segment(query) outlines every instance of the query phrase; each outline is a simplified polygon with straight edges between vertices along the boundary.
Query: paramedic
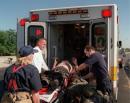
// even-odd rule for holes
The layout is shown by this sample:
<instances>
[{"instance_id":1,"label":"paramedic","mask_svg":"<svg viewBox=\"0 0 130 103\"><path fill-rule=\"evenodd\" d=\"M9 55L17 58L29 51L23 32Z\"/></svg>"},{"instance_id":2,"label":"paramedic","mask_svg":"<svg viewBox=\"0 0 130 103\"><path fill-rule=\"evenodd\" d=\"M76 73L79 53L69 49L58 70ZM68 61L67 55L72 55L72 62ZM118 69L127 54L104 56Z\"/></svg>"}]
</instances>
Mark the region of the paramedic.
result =
<instances>
[{"instance_id":1,"label":"paramedic","mask_svg":"<svg viewBox=\"0 0 130 103\"><path fill-rule=\"evenodd\" d=\"M50 70L49 69L43 57L42 50L44 50L46 47L46 42L47 44L46 39L42 38L39 38L36 43L36 46L33 48L39 51L38 52L34 54L33 63L34 66L36 66L40 74L43 70L44 71Z\"/></svg>"},{"instance_id":2,"label":"paramedic","mask_svg":"<svg viewBox=\"0 0 130 103\"><path fill-rule=\"evenodd\" d=\"M5 89L6 91L3 96L2 99L1 103L40 103L39 94L38 92L42 87L39 74L37 68L31 64L32 62L34 53L38 51L36 50L34 50L33 47L29 46L25 46L21 48L20 47L19 54L20 56L16 62L7 68L4 75L4 79Z\"/></svg>"},{"instance_id":3,"label":"paramedic","mask_svg":"<svg viewBox=\"0 0 130 103\"><path fill-rule=\"evenodd\" d=\"M90 72L82 78L87 79L88 79L92 77L95 77L96 79L96 88L104 93L109 93L110 95L112 87L111 84L110 80L109 80L107 67L104 59L102 55L103 54L99 54L101 53L95 51L94 47L90 46L87 46L86 44L84 51L85 54L88 58L85 60L86 61L78 66L76 57L74 61L73 59L73 62L76 66L77 70L76 68L76 72L78 72L86 68L87 67L91 67Z\"/></svg>"}]
</instances>

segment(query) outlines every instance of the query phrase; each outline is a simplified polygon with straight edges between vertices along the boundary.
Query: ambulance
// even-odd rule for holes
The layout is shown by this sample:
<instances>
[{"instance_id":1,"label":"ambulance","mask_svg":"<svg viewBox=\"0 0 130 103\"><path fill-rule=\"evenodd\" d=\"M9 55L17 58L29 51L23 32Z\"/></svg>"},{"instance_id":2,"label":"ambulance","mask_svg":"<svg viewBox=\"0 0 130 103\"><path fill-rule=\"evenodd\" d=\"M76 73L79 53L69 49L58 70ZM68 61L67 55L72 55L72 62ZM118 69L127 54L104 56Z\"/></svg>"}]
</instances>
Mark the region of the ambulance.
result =
<instances>
[{"instance_id":1,"label":"ambulance","mask_svg":"<svg viewBox=\"0 0 130 103\"><path fill-rule=\"evenodd\" d=\"M106 60L109 73L113 86L113 92L115 96L116 100L117 98L118 86L118 48L120 47L118 41L119 37L118 28L118 17L117 13L118 9L116 4L104 4L100 5L79 6L69 7L56 8L44 9L30 10L29 15L27 18L21 18L17 19L17 51L21 47L25 45L30 45L35 46L36 40L36 38L40 38L43 37L47 39L47 43L46 58L48 66L51 68L53 59L57 57L61 59L68 59L74 56L78 57L78 62L81 63L83 62L85 58L84 53L84 46L86 45L90 45L96 48L96 50L103 54L105 60Z\"/></svg>"}]
</instances>

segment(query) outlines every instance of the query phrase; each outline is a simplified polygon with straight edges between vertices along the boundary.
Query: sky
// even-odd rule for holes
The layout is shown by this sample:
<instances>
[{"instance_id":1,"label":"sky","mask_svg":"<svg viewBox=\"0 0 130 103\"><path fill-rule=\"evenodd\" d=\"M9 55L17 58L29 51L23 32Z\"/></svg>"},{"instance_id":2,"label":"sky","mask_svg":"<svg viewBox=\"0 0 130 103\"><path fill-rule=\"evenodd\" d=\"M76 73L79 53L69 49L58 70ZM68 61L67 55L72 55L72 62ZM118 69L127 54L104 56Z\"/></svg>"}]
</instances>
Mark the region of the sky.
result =
<instances>
[{"instance_id":1,"label":"sky","mask_svg":"<svg viewBox=\"0 0 130 103\"><path fill-rule=\"evenodd\" d=\"M21 18L28 17L29 15L29 11L32 10L38 9L53 8L63 7L80 6L90 5L101 4L113 4L111 3L117 4L118 8L119 22L119 37L122 42L124 48L130 48L130 14L130 0L1 0L0 3L0 30L5 30L12 29L16 30L16 28L17 18Z\"/></svg>"}]
</instances>

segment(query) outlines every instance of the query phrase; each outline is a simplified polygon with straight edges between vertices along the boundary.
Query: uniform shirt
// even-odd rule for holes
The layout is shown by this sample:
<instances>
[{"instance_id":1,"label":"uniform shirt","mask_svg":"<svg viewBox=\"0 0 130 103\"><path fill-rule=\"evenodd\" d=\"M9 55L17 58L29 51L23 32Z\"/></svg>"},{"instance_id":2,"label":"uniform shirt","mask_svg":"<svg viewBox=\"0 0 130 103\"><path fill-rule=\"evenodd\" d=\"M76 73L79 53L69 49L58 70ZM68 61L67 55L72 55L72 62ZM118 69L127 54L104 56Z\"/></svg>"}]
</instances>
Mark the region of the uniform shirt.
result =
<instances>
[{"instance_id":1,"label":"uniform shirt","mask_svg":"<svg viewBox=\"0 0 130 103\"><path fill-rule=\"evenodd\" d=\"M84 63L88 64L92 66L90 70L90 72L92 72L96 78L97 80L101 80L108 77L108 72L106 64L104 59L102 55L103 54L98 53L100 52L96 52L88 58Z\"/></svg>"},{"instance_id":2,"label":"uniform shirt","mask_svg":"<svg viewBox=\"0 0 130 103\"><path fill-rule=\"evenodd\" d=\"M108 92L110 95L112 88L112 86L110 81L108 77L108 72L106 64L104 58L100 53L97 52L95 53L88 58L85 62L87 64L91 65L92 67L90 70L90 72L92 72L96 78L97 87L96 85L96 87L97 89L102 91L103 93Z\"/></svg>"},{"instance_id":3,"label":"uniform shirt","mask_svg":"<svg viewBox=\"0 0 130 103\"><path fill-rule=\"evenodd\" d=\"M25 66L24 66L17 71L15 75L16 76L16 80L15 78L18 88L17 92L18 91L26 91L31 92L32 90L37 91L41 89L42 87L41 80L40 82L40 77L38 71L36 67L30 64ZM12 65L6 69L4 76L4 82L6 87L4 88L6 89L8 88L8 84L11 79L12 79L11 77L13 69L14 64Z\"/></svg>"},{"instance_id":4,"label":"uniform shirt","mask_svg":"<svg viewBox=\"0 0 130 103\"><path fill-rule=\"evenodd\" d=\"M37 67L37 68L40 74L42 72L42 68L44 70L49 70L49 69L43 58L42 53L42 52L39 47L37 47L33 48L39 51L36 53L34 53L33 62L32 64Z\"/></svg>"}]
</instances>

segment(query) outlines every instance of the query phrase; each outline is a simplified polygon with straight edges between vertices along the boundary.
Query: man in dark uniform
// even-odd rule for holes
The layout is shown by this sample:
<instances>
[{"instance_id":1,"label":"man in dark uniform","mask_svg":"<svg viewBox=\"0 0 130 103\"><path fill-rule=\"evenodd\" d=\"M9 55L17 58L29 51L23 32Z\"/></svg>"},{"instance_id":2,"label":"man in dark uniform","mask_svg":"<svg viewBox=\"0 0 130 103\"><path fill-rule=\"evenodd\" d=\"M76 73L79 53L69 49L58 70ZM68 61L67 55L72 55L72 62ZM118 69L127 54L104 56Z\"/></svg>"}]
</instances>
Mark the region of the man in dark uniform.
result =
<instances>
[{"instance_id":1,"label":"man in dark uniform","mask_svg":"<svg viewBox=\"0 0 130 103\"><path fill-rule=\"evenodd\" d=\"M97 53L94 48L90 46L85 46L84 52L87 57L88 57L85 61L85 62L79 65L78 67L76 58L74 61L73 59L73 62L76 66L77 69L75 70L78 72L84 69L85 69L85 68L90 66L91 68L89 73L85 76L82 78L86 79L90 78L94 76L96 79L96 86L97 90L99 90L103 92L104 93L112 94L111 93L112 88L108 75L108 70L104 59L102 55L102 53L101 55L98 51Z\"/></svg>"}]
</instances>

